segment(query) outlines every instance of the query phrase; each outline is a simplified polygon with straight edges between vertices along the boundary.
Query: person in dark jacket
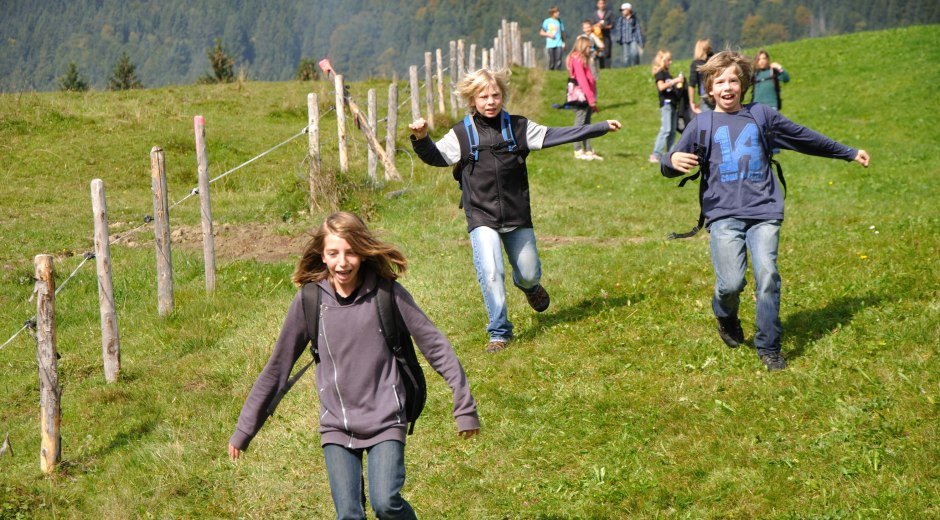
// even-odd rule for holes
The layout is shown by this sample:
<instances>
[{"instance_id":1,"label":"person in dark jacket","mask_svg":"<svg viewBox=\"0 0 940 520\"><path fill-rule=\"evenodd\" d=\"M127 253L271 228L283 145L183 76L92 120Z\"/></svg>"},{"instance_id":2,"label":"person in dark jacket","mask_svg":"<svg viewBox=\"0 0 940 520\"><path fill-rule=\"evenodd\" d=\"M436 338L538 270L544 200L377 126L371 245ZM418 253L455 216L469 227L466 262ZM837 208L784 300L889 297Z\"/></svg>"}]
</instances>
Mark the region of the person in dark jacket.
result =
<instances>
[{"instance_id":1,"label":"person in dark jacket","mask_svg":"<svg viewBox=\"0 0 940 520\"><path fill-rule=\"evenodd\" d=\"M410 125L412 146L421 159L432 166L455 166L455 177L460 179L462 191L461 204L465 211L475 267L489 321L487 331L489 335L488 352L496 352L505 348L513 336L513 326L507 318L502 247L506 249L515 285L524 292L531 307L538 312L546 310L551 302L548 293L540 284L541 270L531 215L526 158L531 151L601 136L622 127L616 120L575 127L546 127L516 115L511 116L503 110L504 97L507 92L510 72L482 69L466 75L456 87L456 92L468 108L471 127L478 135L476 154L468 141L468 130L464 122L458 123L439 141L433 142L428 135L428 123L421 117Z\"/></svg>"},{"instance_id":2,"label":"person in dark jacket","mask_svg":"<svg viewBox=\"0 0 940 520\"><path fill-rule=\"evenodd\" d=\"M695 145L705 146L701 198L702 210L710 236L711 255L716 277L712 307L718 323L718 335L727 346L735 348L745 341L738 313L740 294L745 286L746 259L750 255L756 286L756 332L754 343L759 358L769 371L781 370L788 365L781 352L781 323L779 317L781 279L777 266L779 235L784 213L783 190L778 178L773 175L767 147L778 147L811 155L854 161L868 168L870 155L864 150L850 148L810 129L792 122L778 112L760 104L742 105L742 98L750 86L752 74L750 62L739 53L724 51L713 56L699 71L705 78L706 93L711 99L715 110L695 118L675 147L662 157L661 172L665 177L677 177L700 165ZM701 136L698 128L709 128L710 135ZM758 127L758 118L767 123L766 131Z\"/></svg>"},{"instance_id":3,"label":"person in dark jacket","mask_svg":"<svg viewBox=\"0 0 940 520\"><path fill-rule=\"evenodd\" d=\"M362 473L363 453L368 454L369 500L377 518L416 518L413 509L400 494L405 480L404 447L406 436L406 394L398 367L382 333L376 304L379 278L391 280L393 294L404 325L431 367L443 377L453 391L453 412L459 435L467 439L479 433L480 424L465 374L449 342L417 305L410 294L395 280L406 271L407 260L395 246L377 240L358 216L343 212L331 214L313 234L292 277L295 284L318 283L321 293L317 340L320 359L315 371L320 404L319 432L337 518L365 519ZM310 341L300 290L290 306L273 353L249 393L228 446L230 458L238 459L268 418L274 400L285 391L292 368Z\"/></svg>"}]
</instances>

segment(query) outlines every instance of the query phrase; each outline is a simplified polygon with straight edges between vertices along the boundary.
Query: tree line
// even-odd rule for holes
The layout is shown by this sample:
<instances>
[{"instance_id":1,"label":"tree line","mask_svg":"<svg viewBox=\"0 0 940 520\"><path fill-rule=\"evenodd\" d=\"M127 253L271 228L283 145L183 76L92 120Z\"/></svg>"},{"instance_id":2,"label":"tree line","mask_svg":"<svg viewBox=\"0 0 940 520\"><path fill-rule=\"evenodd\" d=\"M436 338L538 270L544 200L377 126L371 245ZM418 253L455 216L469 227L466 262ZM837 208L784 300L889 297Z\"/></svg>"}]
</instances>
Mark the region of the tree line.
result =
<instances>
[{"instance_id":1,"label":"tree line","mask_svg":"<svg viewBox=\"0 0 940 520\"><path fill-rule=\"evenodd\" d=\"M216 75L211 52L220 41L232 69L232 77L276 81L316 74L315 61L326 56L342 66L349 80L404 75L409 65L423 63L423 53L436 48L448 49L448 41L461 38L470 43L491 45L502 18L519 22L524 38L542 46L538 30L550 6L558 5L567 28L569 42L595 8L595 0L518 0L514 2L450 0L278 0L272 2L193 0L106 2L98 0L4 0L0 46L0 91L55 90L65 82L97 89L110 88L120 61L126 56L140 85L155 86L196 83ZM940 2L933 0L676 0L632 0L646 37L648 51L667 47L678 59L689 57L696 39L709 36L718 48L727 45L750 47L797 39L917 24L940 23ZM608 1L609 7L618 15L619 1Z\"/></svg>"}]
</instances>

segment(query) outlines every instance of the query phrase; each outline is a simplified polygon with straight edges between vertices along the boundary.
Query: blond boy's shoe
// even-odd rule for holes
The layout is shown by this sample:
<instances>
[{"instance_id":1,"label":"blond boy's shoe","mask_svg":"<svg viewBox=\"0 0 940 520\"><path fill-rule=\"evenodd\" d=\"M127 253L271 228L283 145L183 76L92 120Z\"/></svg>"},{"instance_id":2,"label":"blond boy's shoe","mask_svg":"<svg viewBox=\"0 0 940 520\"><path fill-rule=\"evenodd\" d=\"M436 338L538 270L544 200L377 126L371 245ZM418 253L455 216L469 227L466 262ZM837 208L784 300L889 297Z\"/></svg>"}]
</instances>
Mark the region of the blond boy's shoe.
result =
<instances>
[{"instance_id":1,"label":"blond boy's shoe","mask_svg":"<svg viewBox=\"0 0 940 520\"><path fill-rule=\"evenodd\" d=\"M591 154L591 159L597 161L603 161L604 159L603 157L599 155L595 152L591 151L592 152L587 152Z\"/></svg>"}]
</instances>

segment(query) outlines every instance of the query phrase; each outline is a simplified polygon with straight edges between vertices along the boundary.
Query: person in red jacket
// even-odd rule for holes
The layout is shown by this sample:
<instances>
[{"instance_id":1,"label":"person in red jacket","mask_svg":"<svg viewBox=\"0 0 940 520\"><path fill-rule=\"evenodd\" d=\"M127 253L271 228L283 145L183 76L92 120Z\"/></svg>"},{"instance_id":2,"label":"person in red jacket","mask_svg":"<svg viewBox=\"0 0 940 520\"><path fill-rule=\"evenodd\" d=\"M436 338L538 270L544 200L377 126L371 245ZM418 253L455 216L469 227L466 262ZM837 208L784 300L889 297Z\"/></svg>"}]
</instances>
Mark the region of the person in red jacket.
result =
<instances>
[{"instance_id":1,"label":"person in red jacket","mask_svg":"<svg viewBox=\"0 0 940 520\"><path fill-rule=\"evenodd\" d=\"M567 57L566 63L570 78L574 80L586 99L582 104L568 103L575 109L574 127L583 126L591 124L591 114L597 111L597 97L596 80L590 69L590 53L592 46L591 40L583 35L579 35L576 39L572 50ZM589 160L602 160L604 159L593 151L588 140L574 142L574 154L576 159Z\"/></svg>"}]
</instances>

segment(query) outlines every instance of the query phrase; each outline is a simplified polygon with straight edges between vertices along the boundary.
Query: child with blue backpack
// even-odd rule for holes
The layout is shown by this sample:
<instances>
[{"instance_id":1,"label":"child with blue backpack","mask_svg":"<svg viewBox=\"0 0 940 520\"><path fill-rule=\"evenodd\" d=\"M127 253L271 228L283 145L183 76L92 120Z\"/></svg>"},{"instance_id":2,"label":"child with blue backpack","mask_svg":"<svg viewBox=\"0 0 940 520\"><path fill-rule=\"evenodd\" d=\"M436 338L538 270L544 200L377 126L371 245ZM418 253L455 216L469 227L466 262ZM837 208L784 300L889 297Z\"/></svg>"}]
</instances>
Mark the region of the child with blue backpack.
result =
<instances>
[{"instance_id":1,"label":"child with blue backpack","mask_svg":"<svg viewBox=\"0 0 940 520\"><path fill-rule=\"evenodd\" d=\"M782 370L787 364L781 353L781 325L779 314L781 280L777 267L779 235L784 215L784 183L778 162L778 177L773 176L771 150L775 148L794 150L805 154L854 161L868 168L869 156L865 150L850 148L810 129L792 122L775 110L760 104L742 105L743 96L751 85L752 63L740 53L725 51L712 56L699 70L705 77L705 91L714 105L714 111L696 117L673 149L661 158L661 172L666 177L680 177L699 165L701 214L698 227L681 237L692 236L705 221L710 234L710 250L716 278L712 307L718 323L719 337L732 349L745 341L738 314L739 296L745 285L746 260L749 252L756 285L756 332L754 342L759 358L769 371Z\"/></svg>"},{"instance_id":2,"label":"child with blue backpack","mask_svg":"<svg viewBox=\"0 0 940 520\"><path fill-rule=\"evenodd\" d=\"M546 127L517 115L509 115L503 108L508 89L510 70L495 71L480 69L465 76L456 86L456 92L470 113L436 143L429 138L427 122L421 117L410 125L412 146L421 159L432 166L454 166L454 176L462 188L461 206L465 211L475 267L489 321L487 352L497 352L506 348L513 335L513 326L507 315L502 248L505 247L515 285L524 293L530 306L537 312L545 311L550 303L549 295L540 283L541 269L532 222L526 159L529 152L595 137L621 129L621 124L615 120L574 127Z\"/></svg>"},{"instance_id":3,"label":"child with blue backpack","mask_svg":"<svg viewBox=\"0 0 940 520\"><path fill-rule=\"evenodd\" d=\"M343 211L327 216L308 243L292 277L295 284L302 287L291 304L272 355L250 391L227 449L231 459L238 459L272 413L279 400L309 365L290 378L292 368L310 343L316 360L315 375L320 407L319 430L336 518L364 519L363 456L368 458L368 486L370 503L377 518L416 519L414 511L400 493L405 481L404 447L409 422L412 426L423 406L423 374L410 368L417 364L410 337L433 368L444 378L453 392L453 414L460 437L469 438L480 432L480 422L464 371L449 342L396 280L407 268L406 258L396 247L377 239L358 216ZM410 394L418 379L422 392ZM399 358L410 358L405 364Z\"/></svg>"}]
</instances>

